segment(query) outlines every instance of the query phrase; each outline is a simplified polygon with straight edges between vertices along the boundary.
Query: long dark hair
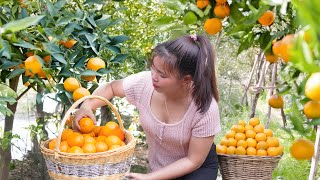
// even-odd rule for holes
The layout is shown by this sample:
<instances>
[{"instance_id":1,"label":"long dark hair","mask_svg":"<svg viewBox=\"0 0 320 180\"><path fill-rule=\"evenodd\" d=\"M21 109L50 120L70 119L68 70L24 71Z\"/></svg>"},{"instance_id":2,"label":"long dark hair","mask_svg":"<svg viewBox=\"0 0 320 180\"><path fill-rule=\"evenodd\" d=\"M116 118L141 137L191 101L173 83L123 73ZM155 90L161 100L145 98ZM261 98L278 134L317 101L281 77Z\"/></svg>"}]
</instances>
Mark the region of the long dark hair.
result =
<instances>
[{"instance_id":1,"label":"long dark hair","mask_svg":"<svg viewBox=\"0 0 320 180\"><path fill-rule=\"evenodd\" d=\"M165 42L156 46L153 51L151 58L151 65L155 56L159 57L164 60L168 70L172 72L176 70L179 74L179 77L183 77L187 75L191 75L193 83L192 97L201 113L203 113L207 111L212 101L213 96L218 103L219 99L219 96L216 79L215 68L216 55L211 44L209 40L206 36L184 36L177 39Z\"/></svg>"}]
</instances>

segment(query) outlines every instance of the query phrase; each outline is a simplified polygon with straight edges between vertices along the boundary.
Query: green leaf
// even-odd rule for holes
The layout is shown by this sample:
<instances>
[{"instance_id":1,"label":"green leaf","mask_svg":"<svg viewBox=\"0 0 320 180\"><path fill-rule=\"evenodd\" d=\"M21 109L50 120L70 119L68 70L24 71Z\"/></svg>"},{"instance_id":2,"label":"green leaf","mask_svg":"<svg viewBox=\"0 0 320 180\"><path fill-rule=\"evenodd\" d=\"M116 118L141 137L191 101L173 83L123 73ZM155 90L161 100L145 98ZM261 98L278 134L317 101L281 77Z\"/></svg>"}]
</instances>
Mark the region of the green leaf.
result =
<instances>
[{"instance_id":1,"label":"green leaf","mask_svg":"<svg viewBox=\"0 0 320 180\"><path fill-rule=\"evenodd\" d=\"M85 76L94 76L95 75L102 76L102 74L98 72L90 70L86 70L82 72L81 71L80 75Z\"/></svg>"},{"instance_id":2,"label":"green leaf","mask_svg":"<svg viewBox=\"0 0 320 180\"><path fill-rule=\"evenodd\" d=\"M64 56L58 53L52 53L51 55L57 60L62 63L65 64L67 64L67 62L64 57Z\"/></svg>"},{"instance_id":3,"label":"green leaf","mask_svg":"<svg viewBox=\"0 0 320 180\"><path fill-rule=\"evenodd\" d=\"M17 43L13 43L13 45L25 48L32 50L41 50L41 49L35 46L34 45L27 42L23 40L19 40Z\"/></svg>"},{"instance_id":4,"label":"green leaf","mask_svg":"<svg viewBox=\"0 0 320 180\"><path fill-rule=\"evenodd\" d=\"M116 46L115 46L110 45L106 46L106 48L116 53L121 53L121 49L120 48Z\"/></svg>"},{"instance_id":5,"label":"green leaf","mask_svg":"<svg viewBox=\"0 0 320 180\"><path fill-rule=\"evenodd\" d=\"M103 0L87 0L83 3L86 4L103 4L106 2Z\"/></svg>"},{"instance_id":6,"label":"green leaf","mask_svg":"<svg viewBox=\"0 0 320 180\"><path fill-rule=\"evenodd\" d=\"M85 34L85 36L87 39L89 43L91 48L96 54L97 56L99 53L96 48L95 45L96 43L95 42L97 38L97 35L95 34Z\"/></svg>"},{"instance_id":7,"label":"green leaf","mask_svg":"<svg viewBox=\"0 0 320 180\"><path fill-rule=\"evenodd\" d=\"M97 19L96 22L97 26L102 30L100 31L104 31L110 24L111 23L110 18L112 16L103 15L102 18L101 17L98 21Z\"/></svg>"},{"instance_id":8,"label":"green leaf","mask_svg":"<svg viewBox=\"0 0 320 180\"><path fill-rule=\"evenodd\" d=\"M176 18L168 16L164 16L164 17L159 18L152 22L151 25L156 26L160 26L168 24L175 20Z\"/></svg>"},{"instance_id":9,"label":"green leaf","mask_svg":"<svg viewBox=\"0 0 320 180\"><path fill-rule=\"evenodd\" d=\"M21 19L13 21L10 22L6 24L2 27L4 30L4 32L15 32L28 28L30 26L35 25L45 16L43 15L39 16L34 16L28 17ZM0 33L1 35L1 30Z\"/></svg>"},{"instance_id":10,"label":"green leaf","mask_svg":"<svg viewBox=\"0 0 320 180\"><path fill-rule=\"evenodd\" d=\"M0 103L0 113L4 115L5 116L12 116L13 114L13 113L9 108L8 110L7 106ZM2 144L0 141L0 145L2 145ZM1 141L1 137L0 140Z\"/></svg>"},{"instance_id":11,"label":"green leaf","mask_svg":"<svg viewBox=\"0 0 320 180\"><path fill-rule=\"evenodd\" d=\"M318 119L313 119L310 121L305 124L314 125L320 125L320 118L316 118Z\"/></svg>"},{"instance_id":12,"label":"green leaf","mask_svg":"<svg viewBox=\"0 0 320 180\"><path fill-rule=\"evenodd\" d=\"M50 15L53 16L53 17L57 15L58 11L57 10L54 6L50 1L46 1L47 9Z\"/></svg>"},{"instance_id":13,"label":"green leaf","mask_svg":"<svg viewBox=\"0 0 320 180\"><path fill-rule=\"evenodd\" d=\"M194 11L198 16L202 18L203 16L204 18L204 12L200 9L194 4L190 4L189 9L190 7L190 10Z\"/></svg>"},{"instance_id":14,"label":"green leaf","mask_svg":"<svg viewBox=\"0 0 320 180\"><path fill-rule=\"evenodd\" d=\"M7 79L11 79L19 75L20 75L26 71L23 69L17 69L13 71L7 76Z\"/></svg>"},{"instance_id":15,"label":"green leaf","mask_svg":"<svg viewBox=\"0 0 320 180\"><path fill-rule=\"evenodd\" d=\"M130 38L128 36L122 35L120 36L116 36L112 38L111 39L110 45L111 43L111 45L115 45L120 43L124 43L123 42L128 40Z\"/></svg>"},{"instance_id":16,"label":"green leaf","mask_svg":"<svg viewBox=\"0 0 320 180\"><path fill-rule=\"evenodd\" d=\"M2 84L0 84L0 96L4 97L8 97L17 98L17 96L16 92L9 87L9 86Z\"/></svg>"},{"instance_id":17,"label":"green leaf","mask_svg":"<svg viewBox=\"0 0 320 180\"><path fill-rule=\"evenodd\" d=\"M123 60L128 57L128 54L117 54L115 58L111 59L111 62L123 63Z\"/></svg>"}]
</instances>

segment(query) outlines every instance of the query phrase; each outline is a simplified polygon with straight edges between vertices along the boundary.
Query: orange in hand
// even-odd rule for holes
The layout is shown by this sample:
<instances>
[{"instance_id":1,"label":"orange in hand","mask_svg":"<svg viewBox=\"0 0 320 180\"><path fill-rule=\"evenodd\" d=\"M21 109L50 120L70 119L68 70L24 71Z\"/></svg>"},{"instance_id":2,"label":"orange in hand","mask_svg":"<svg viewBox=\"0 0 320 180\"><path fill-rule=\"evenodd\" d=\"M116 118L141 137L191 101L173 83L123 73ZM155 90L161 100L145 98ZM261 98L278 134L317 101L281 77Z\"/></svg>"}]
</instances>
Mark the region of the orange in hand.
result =
<instances>
[{"instance_id":1,"label":"orange in hand","mask_svg":"<svg viewBox=\"0 0 320 180\"><path fill-rule=\"evenodd\" d=\"M89 118L82 118L81 120L80 118L79 124L80 128L80 132L83 132L81 133L87 134L93 132L93 131L95 127L93 120Z\"/></svg>"}]
</instances>

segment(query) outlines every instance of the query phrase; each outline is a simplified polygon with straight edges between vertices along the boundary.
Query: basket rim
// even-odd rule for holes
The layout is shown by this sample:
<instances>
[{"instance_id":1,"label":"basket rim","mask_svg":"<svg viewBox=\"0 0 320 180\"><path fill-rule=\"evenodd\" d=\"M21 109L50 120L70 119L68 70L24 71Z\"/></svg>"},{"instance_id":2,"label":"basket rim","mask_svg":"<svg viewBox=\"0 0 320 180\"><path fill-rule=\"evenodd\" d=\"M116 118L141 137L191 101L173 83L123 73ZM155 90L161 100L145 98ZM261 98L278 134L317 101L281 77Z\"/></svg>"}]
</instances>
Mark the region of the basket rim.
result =
<instances>
[{"instance_id":1,"label":"basket rim","mask_svg":"<svg viewBox=\"0 0 320 180\"><path fill-rule=\"evenodd\" d=\"M225 154L217 153L217 156L219 156L227 158L237 158L241 159L239 158L254 159L280 159L283 155L283 154L275 156L262 156L246 155L239 155L235 154L229 155L231 154Z\"/></svg>"}]
</instances>

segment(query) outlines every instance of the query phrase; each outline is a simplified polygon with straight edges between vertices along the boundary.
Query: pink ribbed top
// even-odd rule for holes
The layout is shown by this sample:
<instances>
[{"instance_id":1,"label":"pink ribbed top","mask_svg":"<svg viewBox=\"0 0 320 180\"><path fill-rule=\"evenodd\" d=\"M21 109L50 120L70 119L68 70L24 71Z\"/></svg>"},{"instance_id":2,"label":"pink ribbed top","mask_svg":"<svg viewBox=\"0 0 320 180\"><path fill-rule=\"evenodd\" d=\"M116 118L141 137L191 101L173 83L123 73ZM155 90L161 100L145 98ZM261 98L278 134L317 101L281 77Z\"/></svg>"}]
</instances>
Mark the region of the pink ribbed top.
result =
<instances>
[{"instance_id":1,"label":"pink ribbed top","mask_svg":"<svg viewBox=\"0 0 320 180\"><path fill-rule=\"evenodd\" d=\"M151 172L170 164L182 158L187 156L189 143L191 136L198 137L206 137L216 135L221 129L218 105L214 99L213 100L209 109L206 113L202 114L198 112L194 102L191 103L182 120L174 124L166 124L157 119L152 113L150 103L154 88L152 85L151 72L149 71L145 71L137 74L131 75L124 79L123 85L126 97L129 102L130 103L136 106L139 112L139 116L140 122L145 133L149 151L148 155L149 165L149 169Z\"/></svg>"}]
</instances>

